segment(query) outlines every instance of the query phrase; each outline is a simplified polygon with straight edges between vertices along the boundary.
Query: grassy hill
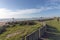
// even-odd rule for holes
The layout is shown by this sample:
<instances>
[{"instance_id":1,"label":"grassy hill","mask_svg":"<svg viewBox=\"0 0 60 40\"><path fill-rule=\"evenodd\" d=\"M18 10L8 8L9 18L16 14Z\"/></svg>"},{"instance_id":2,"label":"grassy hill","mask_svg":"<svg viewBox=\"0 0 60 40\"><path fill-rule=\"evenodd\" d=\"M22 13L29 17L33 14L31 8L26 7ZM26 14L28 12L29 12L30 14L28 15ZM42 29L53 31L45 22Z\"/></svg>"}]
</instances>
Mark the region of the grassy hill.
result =
<instances>
[{"instance_id":1,"label":"grassy hill","mask_svg":"<svg viewBox=\"0 0 60 40\"><path fill-rule=\"evenodd\" d=\"M51 27L55 27L59 32L60 30L60 21L57 21L56 19L54 20L48 21L46 22L47 24L53 26Z\"/></svg>"},{"instance_id":2,"label":"grassy hill","mask_svg":"<svg viewBox=\"0 0 60 40\"><path fill-rule=\"evenodd\" d=\"M41 24L40 22L34 21L37 23L34 25L25 25L15 24L15 26L13 28L10 24L10 27L7 27L5 33L4 31L1 35L0 33L0 40L20 40L25 36L31 33L39 28L40 28Z\"/></svg>"},{"instance_id":3,"label":"grassy hill","mask_svg":"<svg viewBox=\"0 0 60 40\"><path fill-rule=\"evenodd\" d=\"M0 40L22 40L22 38L26 36L27 35L28 35L34 31L40 28L42 24L40 23L42 22L37 21L33 21L37 24L34 24L30 25L27 21L27 26L25 22L20 22L16 24L17 23L13 24L10 24L9 27L6 28L6 31L1 34L0 35ZM51 20L43 21L44 24L44 22L49 25L47 32L48 30L49 33L47 34L48 36L49 37L43 40L60 40L60 21L57 21L57 19L53 19L55 20ZM12 25L13 25L13 26L12 27Z\"/></svg>"},{"instance_id":4,"label":"grassy hill","mask_svg":"<svg viewBox=\"0 0 60 40\"><path fill-rule=\"evenodd\" d=\"M60 19L58 22L57 19L55 19L53 20L45 21L50 27L48 31L50 32L49 35L48 40L60 40Z\"/></svg>"}]
</instances>

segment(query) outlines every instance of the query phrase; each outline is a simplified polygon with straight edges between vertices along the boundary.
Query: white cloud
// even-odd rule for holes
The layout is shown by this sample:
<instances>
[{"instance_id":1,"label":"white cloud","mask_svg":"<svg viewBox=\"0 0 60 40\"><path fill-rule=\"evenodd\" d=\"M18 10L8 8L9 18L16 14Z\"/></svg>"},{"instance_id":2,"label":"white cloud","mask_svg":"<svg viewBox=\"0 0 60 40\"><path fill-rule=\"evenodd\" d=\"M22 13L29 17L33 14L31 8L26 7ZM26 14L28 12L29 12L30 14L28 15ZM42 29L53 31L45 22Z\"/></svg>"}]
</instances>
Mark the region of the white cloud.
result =
<instances>
[{"instance_id":1,"label":"white cloud","mask_svg":"<svg viewBox=\"0 0 60 40\"><path fill-rule=\"evenodd\" d=\"M60 4L60 0L46 0L46 4L44 5L49 6L59 6Z\"/></svg>"},{"instance_id":2,"label":"white cloud","mask_svg":"<svg viewBox=\"0 0 60 40\"><path fill-rule=\"evenodd\" d=\"M0 8L0 18L5 18L17 16L15 15L18 14L22 16L24 14L28 14L41 12L43 10L41 9L30 9L18 10L15 11L9 10L5 8Z\"/></svg>"},{"instance_id":3,"label":"white cloud","mask_svg":"<svg viewBox=\"0 0 60 40\"><path fill-rule=\"evenodd\" d=\"M52 9L60 9L60 0L46 0L45 2L45 6Z\"/></svg>"},{"instance_id":4,"label":"white cloud","mask_svg":"<svg viewBox=\"0 0 60 40\"><path fill-rule=\"evenodd\" d=\"M11 17L20 18L24 18L27 17L25 18L30 17L28 15L26 16L23 14L30 14L35 13L39 13L43 11L44 11L56 8L58 9L58 7L42 7L38 9L34 8L36 9L30 9L18 10L15 11L9 10L5 8L0 8L0 18L13 18Z\"/></svg>"},{"instance_id":5,"label":"white cloud","mask_svg":"<svg viewBox=\"0 0 60 40\"><path fill-rule=\"evenodd\" d=\"M51 2L60 2L60 0L48 0Z\"/></svg>"}]
</instances>

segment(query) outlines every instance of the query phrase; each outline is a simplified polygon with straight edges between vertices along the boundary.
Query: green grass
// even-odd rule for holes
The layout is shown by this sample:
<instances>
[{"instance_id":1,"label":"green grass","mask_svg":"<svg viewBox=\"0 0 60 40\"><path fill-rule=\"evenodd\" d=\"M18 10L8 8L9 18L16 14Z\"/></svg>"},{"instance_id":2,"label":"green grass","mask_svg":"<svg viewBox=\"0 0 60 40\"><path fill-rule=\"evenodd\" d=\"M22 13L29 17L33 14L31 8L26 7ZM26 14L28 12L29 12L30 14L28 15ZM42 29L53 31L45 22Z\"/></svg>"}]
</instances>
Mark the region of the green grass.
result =
<instances>
[{"instance_id":1,"label":"green grass","mask_svg":"<svg viewBox=\"0 0 60 40\"><path fill-rule=\"evenodd\" d=\"M56 20L45 21L47 24L54 28L55 28L56 32L51 32L51 34L49 38L47 39L52 40L60 40L60 20L59 22L55 19ZM53 30L52 29L52 31L53 31ZM52 35L52 36L51 37L51 35Z\"/></svg>"},{"instance_id":2,"label":"green grass","mask_svg":"<svg viewBox=\"0 0 60 40\"><path fill-rule=\"evenodd\" d=\"M38 24L34 25L22 25L22 26L17 24L15 27L12 27L6 28L6 32L5 32L2 34L0 34L0 40L21 40L23 36L25 36L31 33L39 28L40 28L41 24L40 22L35 22ZM14 36L12 36L7 38L8 35L12 35L13 33ZM15 35L14 35L14 33L19 33Z\"/></svg>"},{"instance_id":3,"label":"green grass","mask_svg":"<svg viewBox=\"0 0 60 40\"><path fill-rule=\"evenodd\" d=\"M10 27L6 28L6 32L5 32L2 34L0 34L0 40L22 40L23 37L30 34L31 33L35 31L41 27L41 23L43 22L34 21L37 23L34 25L22 25L16 24L16 26L14 27ZM53 35L50 37L46 39L48 40L60 40L60 33L59 35L60 31L60 21L58 22L55 18L55 20L43 21L45 22L49 25L57 29L55 30L58 32L53 32L50 34L54 33L58 33ZM7 35L13 34L14 35L14 33L18 33L16 32L20 33L15 35L16 36L10 36L12 37L7 38Z\"/></svg>"},{"instance_id":4,"label":"green grass","mask_svg":"<svg viewBox=\"0 0 60 40\"><path fill-rule=\"evenodd\" d=\"M46 24L53 26L51 27L55 27L59 32L60 30L60 20L59 22L56 20L53 20L45 22L48 23Z\"/></svg>"}]
</instances>

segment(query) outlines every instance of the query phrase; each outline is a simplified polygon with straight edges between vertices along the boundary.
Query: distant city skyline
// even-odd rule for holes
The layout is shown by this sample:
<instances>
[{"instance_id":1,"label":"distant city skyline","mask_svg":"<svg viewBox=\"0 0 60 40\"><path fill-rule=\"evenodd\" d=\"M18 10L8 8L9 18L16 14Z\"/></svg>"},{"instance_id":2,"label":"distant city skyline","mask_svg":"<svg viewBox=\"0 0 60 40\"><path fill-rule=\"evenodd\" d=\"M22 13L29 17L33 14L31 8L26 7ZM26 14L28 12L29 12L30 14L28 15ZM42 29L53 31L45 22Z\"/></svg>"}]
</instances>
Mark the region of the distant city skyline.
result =
<instances>
[{"instance_id":1,"label":"distant city skyline","mask_svg":"<svg viewBox=\"0 0 60 40\"><path fill-rule=\"evenodd\" d=\"M60 17L60 0L0 0L0 18L27 18L40 17L57 17L55 16L59 17L58 16Z\"/></svg>"}]
</instances>

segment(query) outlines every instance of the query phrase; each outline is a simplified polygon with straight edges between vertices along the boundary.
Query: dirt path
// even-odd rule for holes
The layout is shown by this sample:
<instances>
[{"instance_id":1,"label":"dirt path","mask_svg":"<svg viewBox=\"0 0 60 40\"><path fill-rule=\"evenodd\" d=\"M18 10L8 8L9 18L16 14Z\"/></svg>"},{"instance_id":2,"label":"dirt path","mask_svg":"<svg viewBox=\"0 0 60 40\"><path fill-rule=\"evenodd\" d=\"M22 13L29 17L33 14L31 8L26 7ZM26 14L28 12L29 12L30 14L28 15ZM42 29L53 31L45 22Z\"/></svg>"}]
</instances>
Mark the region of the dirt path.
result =
<instances>
[{"instance_id":1,"label":"dirt path","mask_svg":"<svg viewBox=\"0 0 60 40\"><path fill-rule=\"evenodd\" d=\"M14 32L16 33L9 34L5 37L8 38L9 38L17 35L21 33L22 32Z\"/></svg>"}]
</instances>

